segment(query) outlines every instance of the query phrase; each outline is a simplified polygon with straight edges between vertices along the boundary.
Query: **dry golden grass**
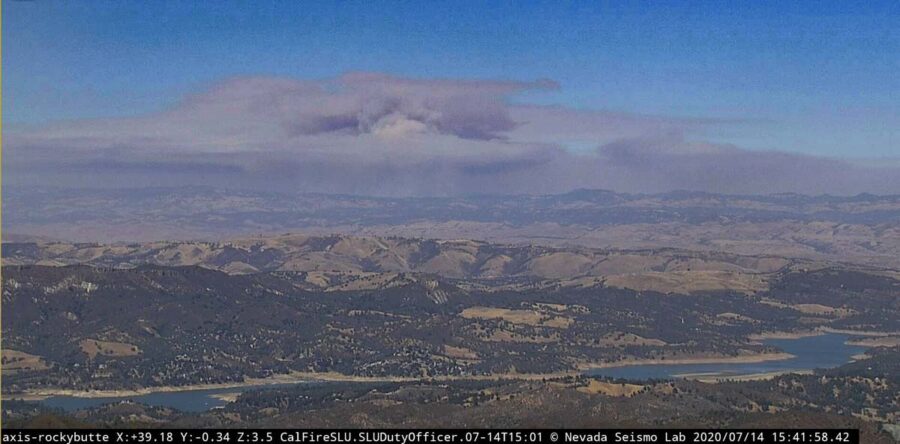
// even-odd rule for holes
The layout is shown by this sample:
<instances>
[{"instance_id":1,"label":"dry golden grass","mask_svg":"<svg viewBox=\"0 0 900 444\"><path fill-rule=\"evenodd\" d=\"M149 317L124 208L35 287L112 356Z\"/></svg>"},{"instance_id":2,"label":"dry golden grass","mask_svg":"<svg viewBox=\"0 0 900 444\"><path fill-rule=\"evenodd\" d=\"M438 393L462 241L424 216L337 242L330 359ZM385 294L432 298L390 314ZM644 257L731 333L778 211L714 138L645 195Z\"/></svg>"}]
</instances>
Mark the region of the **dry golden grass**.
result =
<instances>
[{"instance_id":1,"label":"dry golden grass","mask_svg":"<svg viewBox=\"0 0 900 444\"><path fill-rule=\"evenodd\" d=\"M82 351L92 359L99 355L105 356L120 357L134 356L141 353L140 349L136 346L131 344L119 342L105 341L90 339L84 339L79 344Z\"/></svg>"},{"instance_id":2,"label":"dry golden grass","mask_svg":"<svg viewBox=\"0 0 900 444\"><path fill-rule=\"evenodd\" d=\"M775 300L763 298L760 302L769 305L781 308L787 308L795 310L805 314L844 317L855 314L855 310L844 308L832 307L820 304L785 304Z\"/></svg>"},{"instance_id":3,"label":"dry golden grass","mask_svg":"<svg viewBox=\"0 0 900 444\"><path fill-rule=\"evenodd\" d=\"M466 270L474 264L476 260L476 256L467 251L459 250L450 250L442 252L431 258L420 267L420 271L452 277L464 277L466 274Z\"/></svg>"},{"instance_id":4,"label":"dry golden grass","mask_svg":"<svg viewBox=\"0 0 900 444\"><path fill-rule=\"evenodd\" d=\"M506 266L514 259L506 255L501 254L493 257L484 262L484 263L479 270L479 275L485 277L497 277L507 275Z\"/></svg>"},{"instance_id":5,"label":"dry golden grass","mask_svg":"<svg viewBox=\"0 0 900 444\"><path fill-rule=\"evenodd\" d=\"M508 342L531 343L548 343L559 342L560 338L558 334L553 334L548 337L540 336L527 336L514 332L502 329L496 329L485 340L489 342Z\"/></svg>"},{"instance_id":6,"label":"dry golden grass","mask_svg":"<svg viewBox=\"0 0 900 444\"><path fill-rule=\"evenodd\" d=\"M583 393L592 394L599 394L616 397L624 397L633 395L643 389L643 385L621 383L623 384L615 384L592 379L587 386L578 387L576 390Z\"/></svg>"},{"instance_id":7,"label":"dry golden grass","mask_svg":"<svg viewBox=\"0 0 900 444\"><path fill-rule=\"evenodd\" d=\"M317 272L309 272L305 277L306 282L316 286L324 288L329 286L331 283L329 278L326 273L321 272Z\"/></svg>"},{"instance_id":8,"label":"dry golden grass","mask_svg":"<svg viewBox=\"0 0 900 444\"><path fill-rule=\"evenodd\" d=\"M854 311L849 309L832 307L820 304L794 304L789 307L805 314L838 316L841 317L848 316L854 313Z\"/></svg>"},{"instance_id":9,"label":"dry golden grass","mask_svg":"<svg viewBox=\"0 0 900 444\"><path fill-rule=\"evenodd\" d=\"M539 309L547 309L559 312L567 311L569 307L564 304L542 303L537 303L533 304Z\"/></svg>"},{"instance_id":10,"label":"dry golden grass","mask_svg":"<svg viewBox=\"0 0 900 444\"><path fill-rule=\"evenodd\" d=\"M718 383L726 381L736 382L761 381L770 380L782 375L789 374L804 375L813 374L812 370L796 370L794 371L781 371L757 373L752 374L740 375L702 374L681 374L676 376L681 378L693 380L706 383Z\"/></svg>"},{"instance_id":11,"label":"dry golden grass","mask_svg":"<svg viewBox=\"0 0 900 444\"><path fill-rule=\"evenodd\" d=\"M257 268L243 262L237 261L232 261L225 265L220 268L220 270L226 273L231 274L250 274L260 272Z\"/></svg>"},{"instance_id":12,"label":"dry golden grass","mask_svg":"<svg viewBox=\"0 0 900 444\"><path fill-rule=\"evenodd\" d=\"M605 282L607 286L612 287L630 289L638 291L654 291L662 293L672 293L687 294L700 291L734 291L749 294L768 289L768 283L764 277L760 275L726 271L679 271L675 272L649 272L609 276Z\"/></svg>"},{"instance_id":13,"label":"dry golden grass","mask_svg":"<svg viewBox=\"0 0 900 444\"><path fill-rule=\"evenodd\" d=\"M664 346L668 344L660 339L645 338L641 336L630 333L618 332L613 332L603 336L599 341L600 344L606 346Z\"/></svg>"},{"instance_id":14,"label":"dry golden grass","mask_svg":"<svg viewBox=\"0 0 900 444\"><path fill-rule=\"evenodd\" d=\"M576 253L561 252L547 254L533 259L527 265L528 270L534 275L539 277L552 279L578 276L587 273L593 265L595 261L588 256Z\"/></svg>"},{"instance_id":15,"label":"dry golden grass","mask_svg":"<svg viewBox=\"0 0 900 444\"><path fill-rule=\"evenodd\" d=\"M330 283L326 290L331 292L336 291L350 291L382 289L413 282L408 279L400 279L400 274L389 272L385 273L367 272L352 272L350 273L344 273L339 276L332 276L327 279L338 281L342 281L340 284Z\"/></svg>"},{"instance_id":16,"label":"dry golden grass","mask_svg":"<svg viewBox=\"0 0 900 444\"><path fill-rule=\"evenodd\" d=\"M381 239L375 238L343 237L330 247L329 251L333 253L343 255L355 257L368 257L382 250L389 248Z\"/></svg>"},{"instance_id":17,"label":"dry golden grass","mask_svg":"<svg viewBox=\"0 0 900 444\"><path fill-rule=\"evenodd\" d=\"M472 360L476 360L480 357L473 351L467 348L444 345L444 355L451 358L457 359Z\"/></svg>"},{"instance_id":18,"label":"dry golden grass","mask_svg":"<svg viewBox=\"0 0 900 444\"><path fill-rule=\"evenodd\" d=\"M655 256L636 254L618 253L614 253L609 255L595 265L592 269L592 274L602 275L607 276L612 275L652 271L665 265L668 259L663 256Z\"/></svg>"},{"instance_id":19,"label":"dry golden grass","mask_svg":"<svg viewBox=\"0 0 900 444\"><path fill-rule=\"evenodd\" d=\"M240 396L241 392L228 392L226 393L217 393L209 395L210 397L226 402L235 402L239 396Z\"/></svg>"},{"instance_id":20,"label":"dry golden grass","mask_svg":"<svg viewBox=\"0 0 900 444\"><path fill-rule=\"evenodd\" d=\"M362 310L354 309L347 312L347 316L373 316L394 318L405 319L411 319L411 316L394 313L387 312L374 310Z\"/></svg>"},{"instance_id":21,"label":"dry golden grass","mask_svg":"<svg viewBox=\"0 0 900 444\"><path fill-rule=\"evenodd\" d=\"M723 312L725 313L720 313L715 316L718 318L724 319L749 323L757 323L758 321L754 319L737 313L729 312Z\"/></svg>"},{"instance_id":22,"label":"dry golden grass","mask_svg":"<svg viewBox=\"0 0 900 444\"><path fill-rule=\"evenodd\" d=\"M900 336L888 336L884 337L872 337L859 339L855 339L847 341L849 344L868 347L892 347L900 345Z\"/></svg>"},{"instance_id":23,"label":"dry golden grass","mask_svg":"<svg viewBox=\"0 0 900 444\"><path fill-rule=\"evenodd\" d=\"M558 328L568 328L574 320L568 317L545 314L535 310L516 310L501 308L477 306L464 309L459 315L468 319L500 319L517 324Z\"/></svg>"},{"instance_id":24,"label":"dry golden grass","mask_svg":"<svg viewBox=\"0 0 900 444\"><path fill-rule=\"evenodd\" d=\"M531 305L537 310L543 313L556 314L590 314L590 309L582 305L572 304L558 304L537 302Z\"/></svg>"},{"instance_id":25,"label":"dry golden grass","mask_svg":"<svg viewBox=\"0 0 900 444\"><path fill-rule=\"evenodd\" d=\"M20 351L5 349L2 352L2 371L18 371L41 370L48 368L48 367L41 357Z\"/></svg>"}]
</instances>

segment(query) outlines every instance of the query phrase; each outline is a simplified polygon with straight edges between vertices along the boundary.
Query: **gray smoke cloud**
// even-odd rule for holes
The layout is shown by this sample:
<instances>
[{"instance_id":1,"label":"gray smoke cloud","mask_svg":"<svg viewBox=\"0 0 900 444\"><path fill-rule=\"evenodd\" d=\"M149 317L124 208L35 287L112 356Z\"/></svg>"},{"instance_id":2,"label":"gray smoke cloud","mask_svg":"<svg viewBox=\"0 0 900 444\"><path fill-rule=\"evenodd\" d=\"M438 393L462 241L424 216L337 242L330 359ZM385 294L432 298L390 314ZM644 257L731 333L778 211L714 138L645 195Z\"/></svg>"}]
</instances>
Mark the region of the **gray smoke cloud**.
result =
<instances>
[{"instance_id":1,"label":"gray smoke cloud","mask_svg":"<svg viewBox=\"0 0 900 444\"><path fill-rule=\"evenodd\" d=\"M709 119L685 119L512 103L512 96L530 90L554 90L560 86L548 79L533 82L403 78L374 73L350 73L334 79L312 80L261 77L229 79L188 97L167 111L136 117L65 122L4 134L6 183L15 186L39 185L93 187L200 185L295 191L333 192L375 195L450 195L470 193L551 193L586 187L645 192L678 189L747 194L781 192L852 194L861 192L900 193L900 168L858 165L844 160L769 151L755 151L700 141L706 129L727 123Z\"/></svg>"}]
</instances>

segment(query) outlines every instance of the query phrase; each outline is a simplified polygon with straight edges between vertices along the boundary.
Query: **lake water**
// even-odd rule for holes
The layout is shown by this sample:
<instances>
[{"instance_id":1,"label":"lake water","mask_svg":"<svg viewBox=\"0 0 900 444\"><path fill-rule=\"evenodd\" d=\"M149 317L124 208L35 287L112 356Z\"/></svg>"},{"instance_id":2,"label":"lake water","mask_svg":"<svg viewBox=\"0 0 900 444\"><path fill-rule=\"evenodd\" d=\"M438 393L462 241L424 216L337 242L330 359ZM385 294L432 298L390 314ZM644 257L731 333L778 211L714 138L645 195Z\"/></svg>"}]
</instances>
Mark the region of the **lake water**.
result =
<instances>
[{"instance_id":1,"label":"lake water","mask_svg":"<svg viewBox=\"0 0 900 444\"><path fill-rule=\"evenodd\" d=\"M761 373L798 371L836 367L851 361L851 357L864 351L864 347L849 345L845 343L850 337L846 335L829 333L823 335L792 339L775 339L763 340L765 344L774 346L796 357L790 359L752 363L700 364L674 364L632 365L617 367L591 369L585 373L589 375L636 380L657 379L669 379L688 374L712 374L723 377L747 375Z\"/></svg>"},{"instance_id":2,"label":"lake water","mask_svg":"<svg viewBox=\"0 0 900 444\"><path fill-rule=\"evenodd\" d=\"M864 352L864 347L845 345L848 336L840 334L827 334L818 336L793 339L777 339L765 340L764 343L777 347L797 357L785 360L754 363L711 364L677 364L637 365L589 370L585 374L637 380L648 379L670 379L682 374L713 373L727 377L759 373L799 371L820 368L830 368L839 366L850 361L852 356ZM226 405L227 401L216 399L213 395L253 390L290 386L292 384L275 384L267 386L210 389L176 392L166 392L124 397L86 398L67 396L50 397L42 401L46 406L68 410L73 410L99 406L104 404L129 400L155 406L167 407L189 412L201 412Z\"/></svg>"}]
</instances>

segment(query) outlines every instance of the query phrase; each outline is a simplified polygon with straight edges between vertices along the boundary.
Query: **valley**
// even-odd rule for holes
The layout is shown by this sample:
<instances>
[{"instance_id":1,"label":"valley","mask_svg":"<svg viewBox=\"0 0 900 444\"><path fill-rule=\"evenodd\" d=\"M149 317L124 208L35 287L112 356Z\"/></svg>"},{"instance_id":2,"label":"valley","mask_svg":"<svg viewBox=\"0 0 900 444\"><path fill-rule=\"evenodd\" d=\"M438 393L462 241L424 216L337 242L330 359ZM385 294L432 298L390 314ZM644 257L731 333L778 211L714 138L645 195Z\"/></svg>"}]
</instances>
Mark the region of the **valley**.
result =
<instances>
[{"instance_id":1,"label":"valley","mask_svg":"<svg viewBox=\"0 0 900 444\"><path fill-rule=\"evenodd\" d=\"M528 248L463 241L454 242L372 238L287 236L270 239L217 244L186 243L115 246L68 244L4 244L4 257L17 263L46 261L49 254L80 265L4 265L4 336L5 394L85 392L224 385L291 374L326 380L330 374L373 380L488 379L571 376L587 368L651 362L668 363L771 360L791 357L755 338L774 334L843 331L871 337L867 345L889 345L899 330L898 280L880 270L823 263L812 269L809 261L665 251L661 253ZM751 290L734 283L715 288L684 288L663 292L644 285L623 285L614 278L652 273L663 275L705 271L722 268L766 283ZM224 271L220 265L236 260L266 271ZM546 264L559 261L568 273L548 273ZM450 257L459 259L453 267L429 268L435 264L447 264ZM500 257L506 258L504 267L490 267ZM578 272L567 264L586 263Z\"/></svg>"}]
</instances>

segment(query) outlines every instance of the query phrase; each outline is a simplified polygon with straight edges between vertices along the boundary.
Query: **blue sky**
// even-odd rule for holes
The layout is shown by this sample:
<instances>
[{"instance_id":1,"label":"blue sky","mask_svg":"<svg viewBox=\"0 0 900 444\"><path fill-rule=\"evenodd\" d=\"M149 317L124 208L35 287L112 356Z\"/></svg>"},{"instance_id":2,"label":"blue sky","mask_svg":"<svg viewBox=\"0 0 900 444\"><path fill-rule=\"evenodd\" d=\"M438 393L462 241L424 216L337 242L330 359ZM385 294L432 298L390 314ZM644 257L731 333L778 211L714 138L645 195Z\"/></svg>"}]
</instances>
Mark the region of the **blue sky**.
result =
<instances>
[{"instance_id":1,"label":"blue sky","mask_svg":"<svg viewBox=\"0 0 900 444\"><path fill-rule=\"evenodd\" d=\"M3 124L29 127L57 120L138 115L162 110L224 78L245 75L273 75L304 79L330 78L349 71L375 71L404 77L533 80L547 77L561 83L559 91L527 91L514 97L514 101L643 114L734 120L704 134L705 140L736 144L747 149L765 149L844 158L896 158L900 152L900 1L843 2L343 2L149 2L3 1Z\"/></svg>"}]
</instances>

